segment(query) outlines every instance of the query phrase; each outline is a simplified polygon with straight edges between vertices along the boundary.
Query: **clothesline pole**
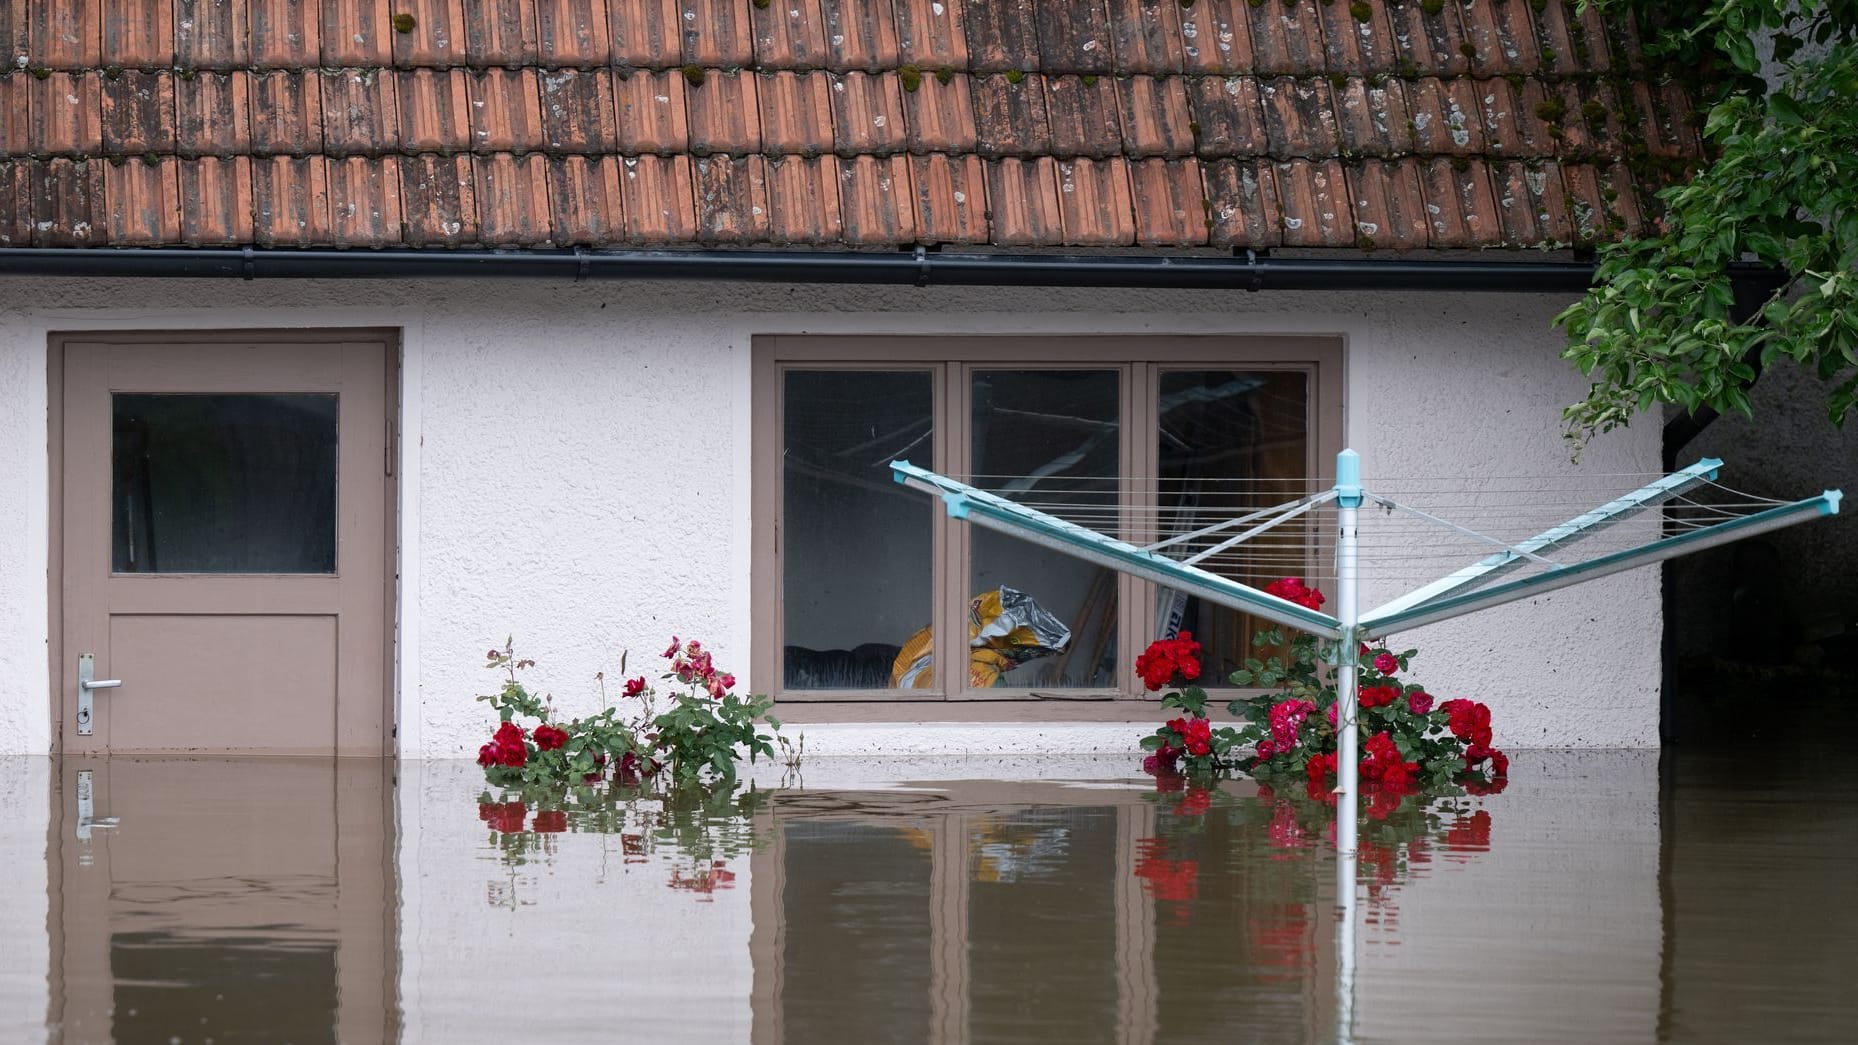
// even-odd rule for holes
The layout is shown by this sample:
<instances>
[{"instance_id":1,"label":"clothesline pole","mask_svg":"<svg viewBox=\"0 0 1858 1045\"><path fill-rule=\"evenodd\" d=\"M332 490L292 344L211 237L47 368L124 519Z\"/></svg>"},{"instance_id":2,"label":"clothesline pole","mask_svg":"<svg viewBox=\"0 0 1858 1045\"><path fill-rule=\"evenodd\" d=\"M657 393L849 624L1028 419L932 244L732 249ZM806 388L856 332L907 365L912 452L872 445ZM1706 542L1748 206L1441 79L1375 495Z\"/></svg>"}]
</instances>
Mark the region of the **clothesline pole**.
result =
<instances>
[{"instance_id":1,"label":"clothesline pole","mask_svg":"<svg viewBox=\"0 0 1858 1045\"><path fill-rule=\"evenodd\" d=\"M1337 827L1336 844L1339 855L1356 853L1359 805L1358 738L1357 734L1359 639L1358 511L1363 499L1358 455L1353 450L1344 450L1337 456L1336 483L1338 526L1336 550L1337 593L1337 616L1341 624L1337 663ZM1338 861L1338 901L1353 892L1355 882L1339 880L1346 861Z\"/></svg>"}]
</instances>

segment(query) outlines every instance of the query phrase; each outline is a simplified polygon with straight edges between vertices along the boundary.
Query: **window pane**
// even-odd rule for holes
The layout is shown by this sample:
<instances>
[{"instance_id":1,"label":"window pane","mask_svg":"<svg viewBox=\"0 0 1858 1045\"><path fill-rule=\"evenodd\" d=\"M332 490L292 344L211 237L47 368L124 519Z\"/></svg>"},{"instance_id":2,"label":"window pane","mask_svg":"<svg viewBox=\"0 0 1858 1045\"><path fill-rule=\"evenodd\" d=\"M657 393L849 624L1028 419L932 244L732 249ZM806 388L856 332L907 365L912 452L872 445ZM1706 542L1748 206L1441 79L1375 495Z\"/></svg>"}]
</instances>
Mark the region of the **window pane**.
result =
<instances>
[{"instance_id":1,"label":"window pane","mask_svg":"<svg viewBox=\"0 0 1858 1045\"><path fill-rule=\"evenodd\" d=\"M986 370L972 376L971 461L974 485L1104 533L1117 530L1120 456L1120 371ZM1010 632L972 653L969 669L969 688L1114 687L1119 681L1115 657L1116 573L989 529L970 529L972 620L976 626Z\"/></svg>"},{"instance_id":2,"label":"window pane","mask_svg":"<svg viewBox=\"0 0 1858 1045\"><path fill-rule=\"evenodd\" d=\"M1162 372L1158 387L1160 536L1180 534L1303 496L1311 490L1304 477L1309 467L1309 375L1295 371L1171 370ZM1203 681L1220 686L1252 653L1252 635L1267 623L1219 605L1164 589L1158 594L1157 631L1162 638L1189 630L1203 646ZM1311 515L1305 515L1197 564L1203 568L1260 589L1282 576L1303 576L1308 583L1330 589L1324 578L1310 575Z\"/></svg>"},{"instance_id":3,"label":"window pane","mask_svg":"<svg viewBox=\"0 0 1858 1045\"><path fill-rule=\"evenodd\" d=\"M113 395L112 504L113 570L122 573L334 573L336 565L337 457L337 395L328 394L149 395Z\"/></svg>"},{"instance_id":4,"label":"window pane","mask_svg":"<svg viewBox=\"0 0 1858 1045\"><path fill-rule=\"evenodd\" d=\"M925 670L904 674L919 647L926 663L932 609L932 502L894 482L887 465L899 457L932 468L933 388L930 371L789 371L784 374L783 489L783 676L786 689L839 689L930 688L934 679ZM898 661L907 644L913 655Z\"/></svg>"}]
</instances>

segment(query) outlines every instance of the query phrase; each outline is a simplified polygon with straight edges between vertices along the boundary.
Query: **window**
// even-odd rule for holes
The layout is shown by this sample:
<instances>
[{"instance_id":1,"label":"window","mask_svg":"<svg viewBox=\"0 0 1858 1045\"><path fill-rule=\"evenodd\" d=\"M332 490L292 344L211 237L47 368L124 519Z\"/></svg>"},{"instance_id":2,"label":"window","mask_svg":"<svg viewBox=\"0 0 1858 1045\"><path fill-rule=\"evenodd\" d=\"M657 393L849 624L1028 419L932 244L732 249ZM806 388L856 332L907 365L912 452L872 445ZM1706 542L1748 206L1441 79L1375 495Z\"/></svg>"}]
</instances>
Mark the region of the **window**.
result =
<instances>
[{"instance_id":1,"label":"window","mask_svg":"<svg viewBox=\"0 0 1858 1045\"><path fill-rule=\"evenodd\" d=\"M1189 629L1205 644L1208 680L1222 678L1249 655L1255 623L1245 616L993 531L948 520L940 504L893 482L888 464L901 458L1135 543L1145 544L1299 496L1324 481L1340 438L1340 348L1336 340L1316 338L769 338L755 341L755 474L754 685L782 700L1113 700L1145 697L1133 673L1134 658L1151 638ZM1300 520L1258 538L1243 555L1214 555L1201 566L1260 587L1281 574L1311 574L1322 535Z\"/></svg>"}]
</instances>

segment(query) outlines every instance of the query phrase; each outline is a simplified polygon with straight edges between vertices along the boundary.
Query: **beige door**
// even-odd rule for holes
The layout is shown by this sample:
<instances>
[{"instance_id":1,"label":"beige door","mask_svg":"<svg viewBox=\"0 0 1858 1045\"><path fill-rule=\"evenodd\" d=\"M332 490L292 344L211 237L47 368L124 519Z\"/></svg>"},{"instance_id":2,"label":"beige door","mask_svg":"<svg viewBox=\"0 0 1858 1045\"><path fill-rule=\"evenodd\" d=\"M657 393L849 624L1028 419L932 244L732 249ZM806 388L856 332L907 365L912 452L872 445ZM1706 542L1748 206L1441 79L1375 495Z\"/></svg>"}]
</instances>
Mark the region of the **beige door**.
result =
<instances>
[{"instance_id":1,"label":"beige door","mask_svg":"<svg viewBox=\"0 0 1858 1045\"><path fill-rule=\"evenodd\" d=\"M62 625L56 669L62 747L67 753L197 751L378 755L392 751L387 709L391 474L390 338L344 331L339 336L64 336L53 359L61 379L59 541ZM121 681L111 689L80 688L85 669L98 681Z\"/></svg>"}]
</instances>

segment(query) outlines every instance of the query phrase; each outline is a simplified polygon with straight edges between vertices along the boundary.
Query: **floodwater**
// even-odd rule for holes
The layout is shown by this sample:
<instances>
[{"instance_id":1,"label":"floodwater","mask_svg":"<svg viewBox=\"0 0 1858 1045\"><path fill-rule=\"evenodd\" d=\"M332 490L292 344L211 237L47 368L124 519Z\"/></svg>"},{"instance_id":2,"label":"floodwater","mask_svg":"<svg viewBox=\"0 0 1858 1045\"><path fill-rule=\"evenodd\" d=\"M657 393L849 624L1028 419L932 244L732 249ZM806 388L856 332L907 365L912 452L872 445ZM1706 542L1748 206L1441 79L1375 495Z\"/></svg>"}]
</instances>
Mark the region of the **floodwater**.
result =
<instances>
[{"instance_id":1,"label":"floodwater","mask_svg":"<svg viewBox=\"0 0 1858 1045\"><path fill-rule=\"evenodd\" d=\"M0 1040L79 1043L620 1041L797 1043L1028 1042L1852 1041L1858 1021L1858 784L1834 757L1755 757L1738 753L1650 753L1521 753L1504 793L1449 801L1371 805L1362 833L1351 934L1339 920L1328 808L1304 795L1233 781L1213 791L1159 790L1125 761L1042 763L1033 782L1021 762L810 763L799 781L765 777L751 790L671 800L619 791L557 798L485 795L473 764L131 759L1 761Z\"/></svg>"}]
</instances>

